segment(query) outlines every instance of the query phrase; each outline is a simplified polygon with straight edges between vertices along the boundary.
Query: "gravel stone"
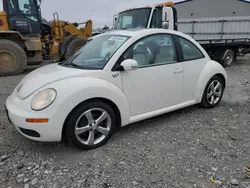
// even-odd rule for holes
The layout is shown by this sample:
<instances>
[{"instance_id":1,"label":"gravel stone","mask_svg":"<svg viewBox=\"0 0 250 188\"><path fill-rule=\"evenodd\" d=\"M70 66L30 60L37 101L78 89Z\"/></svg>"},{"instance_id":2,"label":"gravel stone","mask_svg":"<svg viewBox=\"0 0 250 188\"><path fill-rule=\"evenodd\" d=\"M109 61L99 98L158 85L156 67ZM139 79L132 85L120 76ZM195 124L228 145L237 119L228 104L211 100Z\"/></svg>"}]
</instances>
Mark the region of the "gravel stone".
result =
<instances>
[{"instance_id":1,"label":"gravel stone","mask_svg":"<svg viewBox=\"0 0 250 188\"><path fill-rule=\"evenodd\" d=\"M25 188L29 188L29 184L25 184L24 187Z\"/></svg>"},{"instance_id":2,"label":"gravel stone","mask_svg":"<svg viewBox=\"0 0 250 188\"><path fill-rule=\"evenodd\" d=\"M29 66L23 74L9 77L0 77L0 187L20 188L26 186L37 188L51 188L55 187L70 188L89 187L98 188L114 188L118 187L131 188L137 187L146 188L194 188L213 188L218 187L229 188L233 187L250 188L250 173L244 172L244 167L249 166L250 162L249 158L250 150L249 138L250 126L250 56L240 57L234 65L225 69L228 75L228 83L220 105L212 109L204 109L197 106L193 106L117 129L108 143L101 147L93 150L83 151L77 149L66 142L54 143L45 143L32 141L22 136L8 120L4 110L5 101L23 77L39 66ZM211 177L222 182L222 185L215 185L208 179ZM230 179L236 179L239 183L233 186Z\"/></svg>"},{"instance_id":3,"label":"gravel stone","mask_svg":"<svg viewBox=\"0 0 250 188\"><path fill-rule=\"evenodd\" d=\"M38 178L34 178L31 182L31 185L36 185L38 181Z\"/></svg>"},{"instance_id":4,"label":"gravel stone","mask_svg":"<svg viewBox=\"0 0 250 188\"><path fill-rule=\"evenodd\" d=\"M234 185L239 185L239 181L235 179L231 179L231 184Z\"/></svg>"},{"instance_id":5,"label":"gravel stone","mask_svg":"<svg viewBox=\"0 0 250 188\"><path fill-rule=\"evenodd\" d=\"M17 177L19 179L24 177L26 175L24 174L18 174Z\"/></svg>"},{"instance_id":6,"label":"gravel stone","mask_svg":"<svg viewBox=\"0 0 250 188\"><path fill-rule=\"evenodd\" d=\"M32 166L29 166L25 169L30 170L32 169Z\"/></svg>"},{"instance_id":7,"label":"gravel stone","mask_svg":"<svg viewBox=\"0 0 250 188\"><path fill-rule=\"evenodd\" d=\"M138 182L136 181L132 181L133 186L134 185L138 185Z\"/></svg>"},{"instance_id":8,"label":"gravel stone","mask_svg":"<svg viewBox=\"0 0 250 188\"><path fill-rule=\"evenodd\" d=\"M23 182L26 183L31 179L28 178L24 178Z\"/></svg>"},{"instance_id":9,"label":"gravel stone","mask_svg":"<svg viewBox=\"0 0 250 188\"><path fill-rule=\"evenodd\" d=\"M0 161L4 161L8 159L8 156L7 155L3 155L0 157Z\"/></svg>"},{"instance_id":10,"label":"gravel stone","mask_svg":"<svg viewBox=\"0 0 250 188\"><path fill-rule=\"evenodd\" d=\"M217 171L218 169L217 168L213 168L212 166L212 171Z\"/></svg>"}]
</instances>

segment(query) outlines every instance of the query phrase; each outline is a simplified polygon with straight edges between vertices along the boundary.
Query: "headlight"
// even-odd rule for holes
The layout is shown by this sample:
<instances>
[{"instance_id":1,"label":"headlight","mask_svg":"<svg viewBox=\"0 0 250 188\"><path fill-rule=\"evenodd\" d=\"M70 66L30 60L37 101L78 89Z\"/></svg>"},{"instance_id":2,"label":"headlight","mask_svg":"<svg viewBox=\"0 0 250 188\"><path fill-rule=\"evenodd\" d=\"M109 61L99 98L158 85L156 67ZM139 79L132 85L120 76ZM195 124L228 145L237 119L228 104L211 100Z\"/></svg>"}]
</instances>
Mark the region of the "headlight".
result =
<instances>
[{"instance_id":1,"label":"headlight","mask_svg":"<svg viewBox=\"0 0 250 188\"><path fill-rule=\"evenodd\" d=\"M38 111L42 110L46 108L52 104L56 97L56 90L52 89L46 89L42 91L35 95L36 96L32 99L31 104L31 108L36 111Z\"/></svg>"}]
</instances>

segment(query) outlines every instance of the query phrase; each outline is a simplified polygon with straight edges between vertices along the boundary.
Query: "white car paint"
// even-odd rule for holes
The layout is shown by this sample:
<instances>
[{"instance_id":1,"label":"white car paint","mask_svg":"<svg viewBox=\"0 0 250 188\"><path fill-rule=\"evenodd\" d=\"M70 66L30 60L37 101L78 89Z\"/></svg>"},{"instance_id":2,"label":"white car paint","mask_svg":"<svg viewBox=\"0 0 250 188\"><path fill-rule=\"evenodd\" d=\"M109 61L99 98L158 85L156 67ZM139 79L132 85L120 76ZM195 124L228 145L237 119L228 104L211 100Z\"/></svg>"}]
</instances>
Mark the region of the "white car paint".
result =
<instances>
[{"instance_id":1,"label":"white car paint","mask_svg":"<svg viewBox=\"0 0 250 188\"><path fill-rule=\"evenodd\" d=\"M121 127L125 125L168 112L201 102L203 91L209 79L216 74L220 74L227 78L224 68L218 63L211 60L208 55L197 42L190 37L182 33L176 31L161 29L142 29L138 30L131 30L114 31L95 36L97 38L103 35L115 34L131 36L114 54L102 70L87 70L64 67L57 64L48 65L35 70L22 79L13 92L8 98L6 102L6 106L8 110L9 118L19 132L30 139L49 142L54 141L60 141L62 138L62 132L65 120L71 111L78 105L84 101L95 98L100 98L112 101L118 108L121 118ZM155 66L149 69L145 68L128 71L111 71L117 60L129 46L139 39L147 35L161 33L178 35L190 40L201 50L205 57L201 60ZM46 88L52 88L56 90L57 95L55 101L48 107L40 111L35 111L31 109L31 101L35 95ZM40 133L41 137L37 138L28 136L23 134L18 127L34 130ZM26 123L25 118L48 118L50 122L44 123ZM21 85L20 91L18 91Z\"/></svg>"}]
</instances>

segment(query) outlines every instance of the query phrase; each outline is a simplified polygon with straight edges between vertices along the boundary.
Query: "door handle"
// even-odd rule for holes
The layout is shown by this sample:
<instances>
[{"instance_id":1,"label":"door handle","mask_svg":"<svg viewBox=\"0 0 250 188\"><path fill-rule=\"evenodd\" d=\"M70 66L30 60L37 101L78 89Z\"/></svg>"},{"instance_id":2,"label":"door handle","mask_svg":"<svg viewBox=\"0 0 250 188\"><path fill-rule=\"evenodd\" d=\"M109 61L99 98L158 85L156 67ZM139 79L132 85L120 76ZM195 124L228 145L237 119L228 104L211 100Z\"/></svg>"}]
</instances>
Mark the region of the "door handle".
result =
<instances>
[{"instance_id":1,"label":"door handle","mask_svg":"<svg viewBox=\"0 0 250 188\"><path fill-rule=\"evenodd\" d=\"M183 71L183 69L177 69L173 72L176 73L182 73Z\"/></svg>"}]
</instances>

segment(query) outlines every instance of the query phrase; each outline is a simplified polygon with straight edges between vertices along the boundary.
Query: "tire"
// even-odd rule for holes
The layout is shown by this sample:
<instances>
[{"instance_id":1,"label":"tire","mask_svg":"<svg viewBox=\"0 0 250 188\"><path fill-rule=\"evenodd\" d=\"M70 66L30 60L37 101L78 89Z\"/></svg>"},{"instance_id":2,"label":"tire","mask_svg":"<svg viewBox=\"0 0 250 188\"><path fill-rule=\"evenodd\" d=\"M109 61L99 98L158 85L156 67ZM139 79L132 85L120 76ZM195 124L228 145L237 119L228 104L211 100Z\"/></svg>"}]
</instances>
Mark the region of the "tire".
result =
<instances>
[{"instance_id":1,"label":"tire","mask_svg":"<svg viewBox=\"0 0 250 188\"><path fill-rule=\"evenodd\" d=\"M21 46L14 42L9 40L4 39L0 39L0 76L8 76L15 75L19 74L23 72L27 65L27 57L24 50L23 50ZM1 59L7 59L5 62Z\"/></svg>"},{"instance_id":2,"label":"tire","mask_svg":"<svg viewBox=\"0 0 250 188\"><path fill-rule=\"evenodd\" d=\"M97 148L103 145L109 140L113 133L116 127L116 117L114 112L111 107L102 101L98 100L84 103L72 111L66 121L65 125L66 135L68 140L75 146L80 149L86 150L93 149ZM84 132L77 134L75 129L80 127L85 129ZM98 118L102 116L105 112L105 119L98 124ZM94 132L94 142L90 141L91 136ZM105 134L100 134L100 128ZM89 118L86 117L93 117L93 119ZM90 116L87 114L93 114ZM80 123L83 126L79 126Z\"/></svg>"},{"instance_id":3,"label":"tire","mask_svg":"<svg viewBox=\"0 0 250 188\"><path fill-rule=\"evenodd\" d=\"M235 52L233 50L229 49L228 49L224 55L224 60L223 58L222 63L223 67L230 67L234 61L235 59Z\"/></svg>"},{"instance_id":4,"label":"tire","mask_svg":"<svg viewBox=\"0 0 250 188\"><path fill-rule=\"evenodd\" d=\"M65 60L67 60L80 48L86 44L86 40L83 38L74 38L76 39L72 39L67 46L65 52Z\"/></svg>"},{"instance_id":5,"label":"tire","mask_svg":"<svg viewBox=\"0 0 250 188\"><path fill-rule=\"evenodd\" d=\"M201 106L205 108L213 108L217 106L220 102L222 98L224 93L225 85L224 81L221 77L217 76L213 76L208 82L206 86L202 97ZM211 86L211 85L213 82L215 87L217 83L220 83L220 85L218 89L211 95ZM214 97L214 103L210 103L212 102L212 96L215 96ZM209 98L208 95L209 93L211 96ZM218 96L219 92L220 94L220 96ZM217 96L216 94L217 93Z\"/></svg>"}]
</instances>

